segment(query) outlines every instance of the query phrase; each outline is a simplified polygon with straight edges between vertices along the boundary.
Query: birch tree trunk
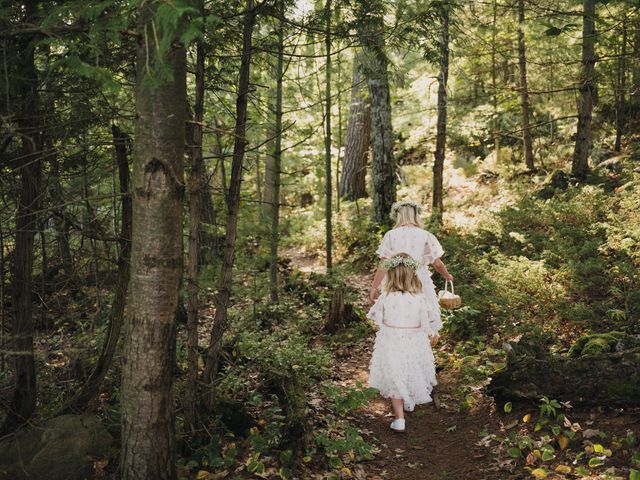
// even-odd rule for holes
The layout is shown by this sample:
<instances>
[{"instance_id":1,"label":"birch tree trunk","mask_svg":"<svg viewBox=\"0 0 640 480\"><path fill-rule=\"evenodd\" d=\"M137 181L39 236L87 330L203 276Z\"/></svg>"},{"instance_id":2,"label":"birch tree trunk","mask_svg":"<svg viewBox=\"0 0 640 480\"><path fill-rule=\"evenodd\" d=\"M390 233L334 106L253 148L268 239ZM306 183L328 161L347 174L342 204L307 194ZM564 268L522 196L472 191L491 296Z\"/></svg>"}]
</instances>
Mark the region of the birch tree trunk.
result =
<instances>
[{"instance_id":1,"label":"birch tree trunk","mask_svg":"<svg viewBox=\"0 0 640 480\"><path fill-rule=\"evenodd\" d=\"M447 5L441 5L439 10L441 34L440 43L440 70L438 75L437 128L436 147L434 155L433 178L432 216L442 225L443 205L443 174L446 149L447 107L447 88L449 61L449 10Z\"/></svg>"},{"instance_id":2,"label":"birch tree trunk","mask_svg":"<svg viewBox=\"0 0 640 480\"><path fill-rule=\"evenodd\" d=\"M157 48L152 36L154 18L160 2L147 2L138 8L138 29L140 36L137 52L136 108L137 114L133 160L132 191L133 211L130 298L125 327L122 376L122 434L120 468L123 480L143 479L172 480L176 478L173 397L172 393L175 362L175 325L182 271L182 225L184 188L183 173L186 109L186 49L173 44L162 58L157 58ZM170 71L171 79L158 86L147 81L147 66L159 62Z\"/></svg>"},{"instance_id":3,"label":"birch tree trunk","mask_svg":"<svg viewBox=\"0 0 640 480\"><path fill-rule=\"evenodd\" d=\"M532 142L532 137L530 127L530 104L527 79L526 46L524 30L525 20L525 5L524 0L518 0L518 51L520 90L521 118L523 149L523 152L526 166L530 171L535 169Z\"/></svg>"},{"instance_id":4,"label":"birch tree trunk","mask_svg":"<svg viewBox=\"0 0 640 480\"><path fill-rule=\"evenodd\" d=\"M367 196L366 183L366 169L370 146L371 126L371 115L366 88L366 81L362 71L362 51L355 54L353 66L351 97L345 144L345 149L340 186L340 196L351 201Z\"/></svg>"},{"instance_id":5,"label":"birch tree trunk","mask_svg":"<svg viewBox=\"0 0 640 480\"><path fill-rule=\"evenodd\" d=\"M595 24L595 0L583 0L583 31L582 54L582 68L580 81L578 107L578 123L572 163L572 173L575 177L583 179L589 170L588 160L592 145L591 130L592 113L597 94L597 86L595 76L595 65L596 61L595 50L596 37Z\"/></svg>"}]
</instances>

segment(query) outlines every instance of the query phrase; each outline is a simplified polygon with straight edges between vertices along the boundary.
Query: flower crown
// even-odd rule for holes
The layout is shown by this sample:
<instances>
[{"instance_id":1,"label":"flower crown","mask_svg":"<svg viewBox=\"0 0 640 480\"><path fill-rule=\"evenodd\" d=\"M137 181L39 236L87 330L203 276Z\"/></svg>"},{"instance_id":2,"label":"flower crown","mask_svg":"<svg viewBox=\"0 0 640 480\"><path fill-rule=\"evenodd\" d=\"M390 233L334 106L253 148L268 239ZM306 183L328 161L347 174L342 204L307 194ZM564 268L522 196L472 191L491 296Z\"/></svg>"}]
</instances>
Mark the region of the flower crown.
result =
<instances>
[{"instance_id":1,"label":"flower crown","mask_svg":"<svg viewBox=\"0 0 640 480\"><path fill-rule=\"evenodd\" d=\"M421 206L415 202L411 201L400 201L393 203L390 212L390 217L394 220L396 220L398 210L403 207L408 206L412 206L415 210L418 215L421 211Z\"/></svg>"},{"instance_id":2,"label":"flower crown","mask_svg":"<svg viewBox=\"0 0 640 480\"><path fill-rule=\"evenodd\" d=\"M421 266L416 260L411 257L405 257L397 255L388 259L383 262L383 268L386 270L390 270L399 266L402 265L412 269L414 272Z\"/></svg>"}]
</instances>

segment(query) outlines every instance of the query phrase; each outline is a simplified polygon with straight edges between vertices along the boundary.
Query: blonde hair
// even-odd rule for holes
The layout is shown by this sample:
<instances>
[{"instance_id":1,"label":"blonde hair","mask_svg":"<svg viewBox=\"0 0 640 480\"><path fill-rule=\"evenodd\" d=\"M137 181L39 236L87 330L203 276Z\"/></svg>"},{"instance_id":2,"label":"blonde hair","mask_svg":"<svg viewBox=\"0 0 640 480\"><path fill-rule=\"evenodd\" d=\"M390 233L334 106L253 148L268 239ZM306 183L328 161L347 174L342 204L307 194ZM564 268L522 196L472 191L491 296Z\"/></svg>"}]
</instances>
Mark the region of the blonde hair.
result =
<instances>
[{"instance_id":1,"label":"blonde hair","mask_svg":"<svg viewBox=\"0 0 640 480\"><path fill-rule=\"evenodd\" d=\"M403 225L408 225L410 224L422 228L423 226L422 220L418 214L417 208L411 205L403 205L397 209L395 227L399 227Z\"/></svg>"},{"instance_id":2,"label":"blonde hair","mask_svg":"<svg viewBox=\"0 0 640 480\"><path fill-rule=\"evenodd\" d=\"M420 293L422 290L422 284L414 269L404 264L398 264L398 265L387 270L387 275L384 290L387 292L397 292ZM391 258L399 257L412 258L407 253L400 253Z\"/></svg>"}]
</instances>

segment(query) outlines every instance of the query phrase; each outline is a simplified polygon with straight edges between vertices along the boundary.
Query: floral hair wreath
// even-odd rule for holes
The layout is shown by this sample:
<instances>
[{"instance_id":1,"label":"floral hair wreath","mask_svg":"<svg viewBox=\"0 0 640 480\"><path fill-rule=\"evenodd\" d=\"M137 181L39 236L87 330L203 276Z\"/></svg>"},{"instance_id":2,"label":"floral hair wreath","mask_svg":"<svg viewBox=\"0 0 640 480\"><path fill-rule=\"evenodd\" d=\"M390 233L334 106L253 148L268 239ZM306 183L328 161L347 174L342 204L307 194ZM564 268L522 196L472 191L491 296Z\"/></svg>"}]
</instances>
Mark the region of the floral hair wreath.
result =
<instances>
[{"instance_id":1,"label":"floral hair wreath","mask_svg":"<svg viewBox=\"0 0 640 480\"><path fill-rule=\"evenodd\" d=\"M408 206L412 206L415 210L418 215L421 211L421 206L415 202L411 201L400 201L393 203L390 212L390 217L394 220L396 219L398 210L403 207Z\"/></svg>"},{"instance_id":2,"label":"floral hair wreath","mask_svg":"<svg viewBox=\"0 0 640 480\"><path fill-rule=\"evenodd\" d=\"M411 257L405 257L397 255L388 259L383 262L383 268L386 270L390 270L399 266L403 265L410 268L415 271L421 266L416 260Z\"/></svg>"}]
</instances>

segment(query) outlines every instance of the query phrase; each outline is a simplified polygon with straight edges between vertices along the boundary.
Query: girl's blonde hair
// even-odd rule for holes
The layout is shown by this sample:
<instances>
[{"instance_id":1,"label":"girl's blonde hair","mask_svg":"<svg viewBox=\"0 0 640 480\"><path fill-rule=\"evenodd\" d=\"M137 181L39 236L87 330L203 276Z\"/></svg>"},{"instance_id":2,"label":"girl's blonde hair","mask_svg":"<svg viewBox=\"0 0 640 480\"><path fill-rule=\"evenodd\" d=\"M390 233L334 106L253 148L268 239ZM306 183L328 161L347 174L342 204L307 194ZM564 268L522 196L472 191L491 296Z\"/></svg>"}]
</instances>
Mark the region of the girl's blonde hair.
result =
<instances>
[{"instance_id":1,"label":"girl's blonde hair","mask_svg":"<svg viewBox=\"0 0 640 480\"><path fill-rule=\"evenodd\" d=\"M421 219L418 213L417 208L411 205L403 205L397 209L396 217L395 222L395 228L404 225L413 225L422 228L423 224Z\"/></svg>"},{"instance_id":2,"label":"girl's blonde hair","mask_svg":"<svg viewBox=\"0 0 640 480\"><path fill-rule=\"evenodd\" d=\"M389 269L388 268L386 282L384 288L386 292L397 292L420 293L422 290L422 284L414 269L407 265L401 263ZM391 258L399 257L404 258L413 258L405 253L400 253Z\"/></svg>"}]
</instances>

